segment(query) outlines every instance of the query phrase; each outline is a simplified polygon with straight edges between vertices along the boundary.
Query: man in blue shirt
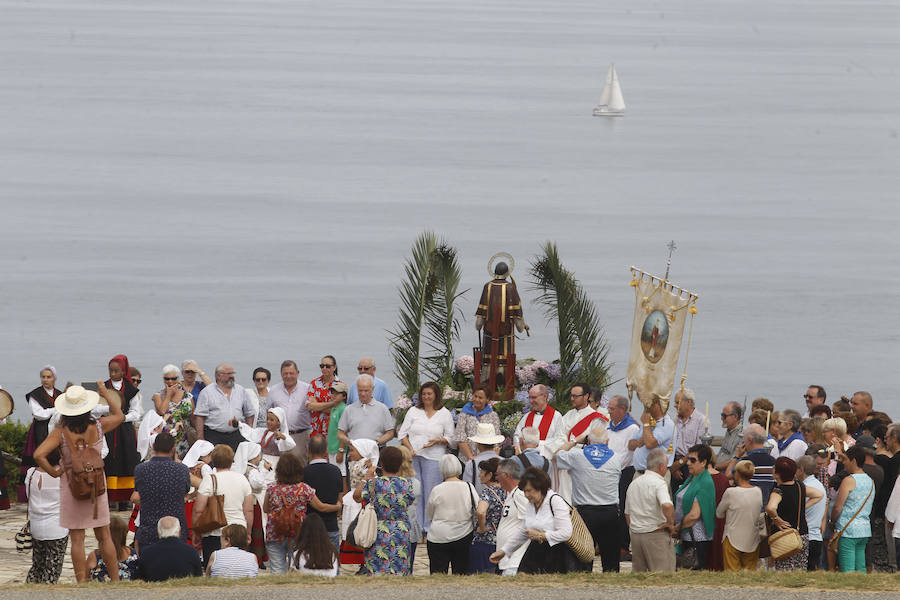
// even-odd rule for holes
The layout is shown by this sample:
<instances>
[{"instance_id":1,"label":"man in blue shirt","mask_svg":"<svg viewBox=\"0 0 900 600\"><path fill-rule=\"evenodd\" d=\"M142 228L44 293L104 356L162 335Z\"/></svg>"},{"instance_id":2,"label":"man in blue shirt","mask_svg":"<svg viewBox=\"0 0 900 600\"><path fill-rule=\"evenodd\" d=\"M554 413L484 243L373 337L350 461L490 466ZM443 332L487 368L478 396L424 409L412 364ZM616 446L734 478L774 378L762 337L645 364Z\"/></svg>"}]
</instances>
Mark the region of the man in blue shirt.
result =
<instances>
[{"instance_id":1,"label":"man in blue shirt","mask_svg":"<svg viewBox=\"0 0 900 600\"><path fill-rule=\"evenodd\" d=\"M386 382L375 376L376 368L373 358L365 357L359 360L357 370L360 375L365 374L372 376L374 384L373 398L383 404L389 409L393 409L393 401ZM358 394L357 383L354 382L350 389L347 401L348 406L357 402L359 398Z\"/></svg>"},{"instance_id":2,"label":"man in blue shirt","mask_svg":"<svg viewBox=\"0 0 900 600\"><path fill-rule=\"evenodd\" d=\"M633 465L637 474L643 473L646 469L647 456L652 450L658 447L666 451L668 467L672 465L674 457L674 445L675 427L674 420L663 412L659 402L654 402L650 409L645 408L640 419L642 427L628 443L628 448L633 451ZM667 474L666 479L670 479L670 474Z\"/></svg>"}]
</instances>

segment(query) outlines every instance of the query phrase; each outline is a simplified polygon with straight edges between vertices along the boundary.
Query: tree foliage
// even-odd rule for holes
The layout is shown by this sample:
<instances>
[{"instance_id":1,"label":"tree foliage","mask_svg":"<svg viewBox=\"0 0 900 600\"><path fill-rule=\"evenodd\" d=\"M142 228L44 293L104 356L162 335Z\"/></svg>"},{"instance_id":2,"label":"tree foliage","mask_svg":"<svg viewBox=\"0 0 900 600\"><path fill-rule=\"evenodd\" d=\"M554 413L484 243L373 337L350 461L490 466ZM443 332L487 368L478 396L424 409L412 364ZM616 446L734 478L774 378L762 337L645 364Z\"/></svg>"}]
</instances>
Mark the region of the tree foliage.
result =
<instances>
[{"instance_id":1,"label":"tree foliage","mask_svg":"<svg viewBox=\"0 0 900 600\"><path fill-rule=\"evenodd\" d=\"M609 350L595 305L587 296L580 282L561 263L556 245L548 241L530 266L532 289L538 292L537 304L542 305L548 322L556 321L560 364L563 373L557 389L564 392L577 381L582 381L596 388L605 389L609 384L609 367L607 362Z\"/></svg>"}]
</instances>

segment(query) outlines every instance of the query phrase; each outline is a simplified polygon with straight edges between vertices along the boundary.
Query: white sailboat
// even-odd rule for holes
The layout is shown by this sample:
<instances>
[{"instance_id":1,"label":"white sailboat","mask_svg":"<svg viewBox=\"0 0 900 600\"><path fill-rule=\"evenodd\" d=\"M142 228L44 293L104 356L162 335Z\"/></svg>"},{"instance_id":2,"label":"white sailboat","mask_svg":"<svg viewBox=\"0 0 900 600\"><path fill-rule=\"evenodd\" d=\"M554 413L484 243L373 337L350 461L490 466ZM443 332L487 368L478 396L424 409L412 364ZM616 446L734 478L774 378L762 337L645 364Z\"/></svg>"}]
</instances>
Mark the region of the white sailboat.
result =
<instances>
[{"instance_id":1,"label":"white sailboat","mask_svg":"<svg viewBox=\"0 0 900 600\"><path fill-rule=\"evenodd\" d=\"M624 116L626 107L617 75L614 65L611 64L608 70L598 106L593 109L593 116Z\"/></svg>"}]
</instances>

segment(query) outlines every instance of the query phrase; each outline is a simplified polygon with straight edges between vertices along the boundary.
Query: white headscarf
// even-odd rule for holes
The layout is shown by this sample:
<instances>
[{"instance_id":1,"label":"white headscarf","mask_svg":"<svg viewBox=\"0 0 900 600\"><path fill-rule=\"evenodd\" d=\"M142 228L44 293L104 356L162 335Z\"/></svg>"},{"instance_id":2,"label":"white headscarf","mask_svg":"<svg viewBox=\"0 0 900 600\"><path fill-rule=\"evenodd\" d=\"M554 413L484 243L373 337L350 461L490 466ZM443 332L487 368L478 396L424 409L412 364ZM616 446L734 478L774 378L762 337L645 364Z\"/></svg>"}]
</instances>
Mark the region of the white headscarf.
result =
<instances>
[{"instance_id":1,"label":"white headscarf","mask_svg":"<svg viewBox=\"0 0 900 600\"><path fill-rule=\"evenodd\" d=\"M154 409L146 413L143 418L137 436L137 450L142 459L146 459L153 442L157 434L153 432L158 426L164 422L163 417L158 414Z\"/></svg>"},{"instance_id":2,"label":"white headscarf","mask_svg":"<svg viewBox=\"0 0 900 600\"><path fill-rule=\"evenodd\" d=\"M197 440L191 447L183 459L183 464L189 468L192 468L201 462L201 457L208 455L213 451L215 445L205 440Z\"/></svg>"},{"instance_id":3,"label":"white headscarf","mask_svg":"<svg viewBox=\"0 0 900 600\"><path fill-rule=\"evenodd\" d=\"M234 460L230 470L245 475L247 470L249 461L261 454L261 446L257 443L244 441L239 444L235 453Z\"/></svg>"},{"instance_id":4,"label":"white headscarf","mask_svg":"<svg viewBox=\"0 0 900 600\"><path fill-rule=\"evenodd\" d=\"M351 440L351 443L362 456L363 460L368 459L372 465L377 465L379 458L379 452L377 443L374 440L362 438L361 439Z\"/></svg>"},{"instance_id":5,"label":"white headscarf","mask_svg":"<svg viewBox=\"0 0 900 600\"><path fill-rule=\"evenodd\" d=\"M53 365L47 364L46 363L40 370L39 374L45 370L50 370L55 378L57 378L57 373L56 369Z\"/></svg>"},{"instance_id":6,"label":"white headscarf","mask_svg":"<svg viewBox=\"0 0 900 600\"><path fill-rule=\"evenodd\" d=\"M269 409L266 411L275 415L279 420L280 425L279 428L279 432L283 434L286 438L289 434L289 432L287 420L286 413L284 409L280 407L274 407Z\"/></svg>"}]
</instances>

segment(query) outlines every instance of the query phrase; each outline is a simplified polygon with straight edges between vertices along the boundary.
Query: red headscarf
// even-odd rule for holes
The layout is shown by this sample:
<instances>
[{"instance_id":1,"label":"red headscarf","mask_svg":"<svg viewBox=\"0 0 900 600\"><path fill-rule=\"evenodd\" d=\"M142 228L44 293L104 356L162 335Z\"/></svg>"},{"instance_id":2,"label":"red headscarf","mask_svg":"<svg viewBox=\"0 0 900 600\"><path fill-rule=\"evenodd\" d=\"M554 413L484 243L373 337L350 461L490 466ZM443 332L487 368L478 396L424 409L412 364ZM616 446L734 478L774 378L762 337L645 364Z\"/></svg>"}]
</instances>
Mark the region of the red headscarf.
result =
<instances>
[{"instance_id":1,"label":"red headscarf","mask_svg":"<svg viewBox=\"0 0 900 600\"><path fill-rule=\"evenodd\" d=\"M119 364L123 371L123 381L130 381L130 369L128 360L127 356L123 354L120 354L113 357L109 362L111 363L115 362Z\"/></svg>"}]
</instances>

